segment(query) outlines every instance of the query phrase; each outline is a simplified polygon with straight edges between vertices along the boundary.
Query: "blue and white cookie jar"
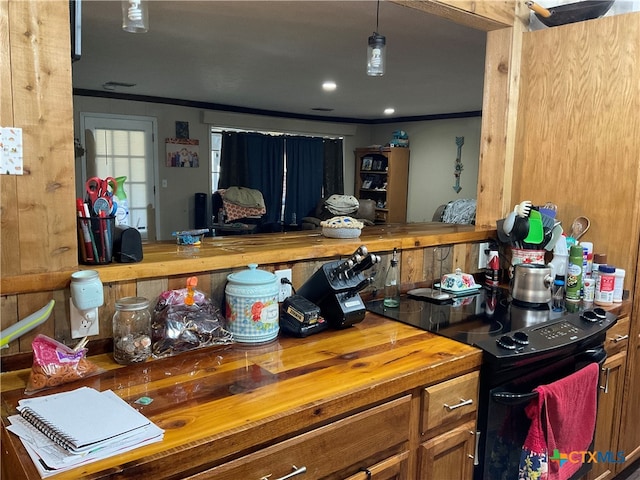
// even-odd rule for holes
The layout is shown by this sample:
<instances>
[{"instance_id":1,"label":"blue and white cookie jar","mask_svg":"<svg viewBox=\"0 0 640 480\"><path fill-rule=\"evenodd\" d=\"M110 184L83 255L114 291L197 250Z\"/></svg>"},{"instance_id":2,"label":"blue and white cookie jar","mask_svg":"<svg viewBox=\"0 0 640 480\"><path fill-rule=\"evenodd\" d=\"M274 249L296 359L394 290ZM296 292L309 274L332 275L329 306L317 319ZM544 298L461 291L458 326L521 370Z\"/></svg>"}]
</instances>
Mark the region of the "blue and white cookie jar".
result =
<instances>
[{"instance_id":1,"label":"blue and white cookie jar","mask_svg":"<svg viewBox=\"0 0 640 480\"><path fill-rule=\"evenodd\" d=\"M264 270L257 269L257 264L249 264L248 269L233 273L228 275L225 290L226 303L225 308L225 316L228 330L233 334L234 340L240 343L262 343L270 341L277 337L279 329L278 280L275 274Z\"/></svg>"}]
</instances>

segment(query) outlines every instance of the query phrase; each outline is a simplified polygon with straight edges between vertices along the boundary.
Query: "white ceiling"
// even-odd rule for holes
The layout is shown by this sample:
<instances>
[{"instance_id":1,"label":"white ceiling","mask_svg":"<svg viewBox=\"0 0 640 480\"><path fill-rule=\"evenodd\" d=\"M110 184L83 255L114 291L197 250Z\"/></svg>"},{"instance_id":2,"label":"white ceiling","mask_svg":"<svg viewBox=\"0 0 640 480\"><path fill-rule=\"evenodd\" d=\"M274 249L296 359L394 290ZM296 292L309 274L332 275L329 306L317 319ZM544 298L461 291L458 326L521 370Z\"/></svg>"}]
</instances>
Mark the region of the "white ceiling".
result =
<instances>
[{"instance_id":1,"label":"white ceiling","mask_svg":"<svg viewBox=\"0 0 640 480\"><path fill-rule=\"evenodd\" d=\"M106 92L102 85L109 81L136 83L132 88L117 87L115 93L133 94L296 114L347 119L373 120L384 118L383 108L395 107L394 118L457 113L481 110L486 34L409 8L380 1L378 33L387 36L387 68L383 77L367 77L366 72L366 40L376 28L376 2L368 0L352 1L184 1L152 0L149 6L149 33L129 34L121 29L121 5L119 1L82 0L82 58L73 64L73 88ZM335 93L322 92L321 83L331 79L339 85ZM332 109L326 113L313 108Z\"/></svg>"}]
</instances>

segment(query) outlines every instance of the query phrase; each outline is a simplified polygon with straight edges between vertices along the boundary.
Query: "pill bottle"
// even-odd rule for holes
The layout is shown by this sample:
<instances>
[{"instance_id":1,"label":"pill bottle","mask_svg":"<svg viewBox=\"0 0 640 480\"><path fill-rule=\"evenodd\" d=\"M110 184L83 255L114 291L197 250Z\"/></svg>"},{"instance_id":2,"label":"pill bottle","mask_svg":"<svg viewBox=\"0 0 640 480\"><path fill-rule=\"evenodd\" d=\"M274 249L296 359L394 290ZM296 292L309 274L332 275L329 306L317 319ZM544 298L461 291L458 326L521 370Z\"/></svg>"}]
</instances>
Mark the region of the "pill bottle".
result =
<instances>
[{"instance_id":1,"label":"pill bottle","mask_svg":"<svg viewBox=\"0 0 640 480\"><path fill-rule=\"evenodd\" d=\"M594 302L595 296L595 282L593 278L585 278L583 281L583 301L586 303L590 303Z\"/></svg>"},{"instance_id":2,"label":"pill bottle","mask_svg":"<svg viewBox=\"0 0 640 480\"><path fill-rule=\"evenodd\" d=\"M608 306L613 304L614 289L615 281L615 267L608 265L599 265L599 273L596 282L595 295L594 304L602 306Z\"/></svg>"},{"instance_id":3,"label":"pill bottle","mask_svg":"<svg viewBox=\"0 0 640 480\"><path fill-rule=\"evenodd\" d=\"M118 363L126 365L147 361L151 354L151 317L149 309L149 300L143 297L125 297L117 300L115 304L116 310L113 317L113 330L114 360Z\"/></svg>"},{"instance_id":4,"label":"pill bottle","mask_svg":"<svg viewBox=\"0 0 640 480\"><path fill-rule=\"evenodd\" d=\"M620 268L616 268L615 273L614 291L613 300L614 303L621 303L623 295L624 285L625 270Z\"/></svg>"},{"instance_id":5,"label":"pill bottle","mask_svg":"<svg viewBox=\"0 0 640 480\"><path fill-rule=\"evenodd\" d=\"M599 266L605 264L607 264L607 255L602 253L596 253L593 255L592 270L592 277L595 281L599 273Z\"/></svg>"}]
</instances>

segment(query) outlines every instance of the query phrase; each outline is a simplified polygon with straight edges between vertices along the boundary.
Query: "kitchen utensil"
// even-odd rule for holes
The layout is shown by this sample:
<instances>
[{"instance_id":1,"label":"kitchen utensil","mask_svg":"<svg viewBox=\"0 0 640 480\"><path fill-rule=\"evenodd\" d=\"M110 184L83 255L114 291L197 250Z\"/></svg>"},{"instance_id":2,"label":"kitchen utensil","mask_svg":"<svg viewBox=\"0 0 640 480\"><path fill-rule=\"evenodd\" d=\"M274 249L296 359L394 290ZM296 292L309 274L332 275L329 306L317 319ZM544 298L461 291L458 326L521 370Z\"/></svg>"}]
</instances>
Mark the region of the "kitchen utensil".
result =
<instances>
[{"instance_id":1,"label":"kitchen utensil","mask_svg":"<svg viewBox=\"0 0 640 480\"><path fill-rule=\"evenodd\" d=\"M579 216L573 222L571 226L570 235L573 238L577 241L586 233L590 226L590 221L587 217Z\"/></svg>"},{"instance_id":2,"label":"kitchen utensil","mask_svg":"<svg viewBox=\"0 0 640 480\"><path fill-rule=\"evenodd\" d=\"M553 280L550 267L543 265L522 263L514 266L514 273L512 297L516 300L528 303L548 303L551 299L551 287Z\"/></svg>"},{"instance_id":3,"label":"kitchen utensil","mask_svg":"<svg viewBox=\"0 0 640 480\"><path fill-rule=\"evenodd\" d=\"M586 0L583 1L561 5L547 9L532 1L527 1L526 4L535 14L538 19L546 26L551 27L598 18L607 13L615 0Z\"/></svg>"},{"instance_id":4,"label":"kitchen utensil","mask_svg":"<svg viewBox=\"0 0 640 480\"><path fill-rule=\"evenodd\" d=\"M523 217L528 217L530 214L532 203L531 201L526 200L515 206L514 209L518 216Z\"/></svg>"},{"instance_id":5,"label":"kitchen utensil","mask_svg":"<svg viewBox=\"0 0 640 480\"><path fill-rule=\"evenodd\" d=\"M510 212L505 218L503 224L503 230L506 235L510 235L512 230L513 230L514 225L516 216L517 215L515 211L514 212Z\"/></svg>"},{"instance_id":6,"label":"kitchen utensil","mask_svg":"<svg viewBox=\"0 0 640 480\"><path fill-rule=\"evenodd\" d=\"M517 243L522 242L527 236L529 232L529 218L516 216L513 229L511 231L510 235L512 242Z\"/></svg>"},{"instance_id":7,"label":"kitchen utensil","mask_svg":"<svg viewBox=\"0 0 640 480\"><path fill-rule=\"evenodd\" d=\"M548 251L553 251L557 242L563 234L563 230L561 225L558 221L553 227L551 233L551 237L544 246L544 249Z\"/></svg>"},{"instance_id":8,"label":"kitchen utensil","mask_svg":"<svg viewBox=\"0 0 640 480\"><path fill-rule=\"evenodd\" d=\"M531 210L529 218L529 228L527 236L523 239L525 243L533 244L538 245L542 243L544 238L543 225L540 212L536 210Z\"/></svg>"}]
</instances>

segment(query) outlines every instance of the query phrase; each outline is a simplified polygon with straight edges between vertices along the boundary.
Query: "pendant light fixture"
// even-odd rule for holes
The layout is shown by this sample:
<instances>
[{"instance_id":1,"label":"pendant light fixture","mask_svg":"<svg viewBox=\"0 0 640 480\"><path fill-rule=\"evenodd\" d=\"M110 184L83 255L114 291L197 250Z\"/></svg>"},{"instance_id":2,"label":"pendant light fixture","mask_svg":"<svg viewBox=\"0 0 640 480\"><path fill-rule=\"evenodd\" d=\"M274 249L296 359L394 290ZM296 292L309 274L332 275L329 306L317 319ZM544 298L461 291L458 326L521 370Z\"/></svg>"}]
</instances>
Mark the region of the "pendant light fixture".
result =
<instances>
[{"instance_id":1,"label":"pendant light fixture","mask_svg":"<svg viewBox=\"0 0 640 480\"><path fill-rule=\"evenodd\" d=\"M379 8L380 0L377 1L376 25L376 29L373 33L373 35L368 38L367 59L367 76L381 76L384 74L385 66L385 59L386 37L378 33Z\"/></svg>"},{"instance_id":2,"label":"pendant light fixture","mask_svg":"<svg viewBox=\"0 0 640 480\"><path fill-rule=\"evenodd\" d=\"M148 31L148 9L147 0L121 0L122 8L122 14L123 18L122 25L123 30L132 33L144 33Z\"/></svg>"}]
</instances>

